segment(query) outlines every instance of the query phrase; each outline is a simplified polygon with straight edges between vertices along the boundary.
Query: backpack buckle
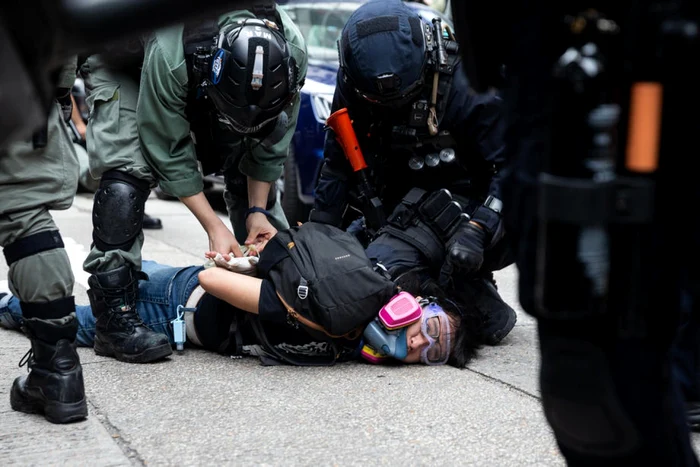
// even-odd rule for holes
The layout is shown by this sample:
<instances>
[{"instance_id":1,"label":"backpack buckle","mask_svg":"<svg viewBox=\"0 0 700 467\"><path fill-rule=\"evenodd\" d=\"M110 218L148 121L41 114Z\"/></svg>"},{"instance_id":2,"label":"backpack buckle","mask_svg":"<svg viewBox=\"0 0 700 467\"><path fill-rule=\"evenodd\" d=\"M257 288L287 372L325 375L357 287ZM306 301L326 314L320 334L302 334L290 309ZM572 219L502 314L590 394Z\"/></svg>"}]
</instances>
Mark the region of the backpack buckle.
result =
<instances>
[{"instance_id":1,"label":"backpack buckle","mask_svg":"<svg viewBox=\"0 0 700 467\"><path fill-rule=\"evenodd\" d=\"M297 294L300 299L303 300L307 298L309 289L307 284L309 283L303 278L301 278L300 283L300 284L297 288Z\"/></svg>"}]
</instances>

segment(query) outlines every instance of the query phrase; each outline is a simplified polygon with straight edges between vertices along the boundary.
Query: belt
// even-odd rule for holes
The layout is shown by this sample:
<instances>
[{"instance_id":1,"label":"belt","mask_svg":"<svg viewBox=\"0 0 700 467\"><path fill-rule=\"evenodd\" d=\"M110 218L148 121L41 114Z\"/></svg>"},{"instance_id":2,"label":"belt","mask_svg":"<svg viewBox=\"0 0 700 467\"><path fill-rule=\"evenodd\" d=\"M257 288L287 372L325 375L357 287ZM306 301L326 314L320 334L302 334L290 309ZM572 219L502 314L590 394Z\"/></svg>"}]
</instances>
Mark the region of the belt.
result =
<instances>
[{"instance_id":1,"label":"belt","mask_svg":"<svg viewBox=\"0 0 700 467\"><path fill-rule=\"evenodd\" d=\"M196 345L202 347L202 343L197 334L194 322L194 311L185 311L184 315L187 337ZM199 284L193 291L186 302L185 308L189 310L194 310L198 306L199 302L206 292Z\"/></svg>"}]
</instances>

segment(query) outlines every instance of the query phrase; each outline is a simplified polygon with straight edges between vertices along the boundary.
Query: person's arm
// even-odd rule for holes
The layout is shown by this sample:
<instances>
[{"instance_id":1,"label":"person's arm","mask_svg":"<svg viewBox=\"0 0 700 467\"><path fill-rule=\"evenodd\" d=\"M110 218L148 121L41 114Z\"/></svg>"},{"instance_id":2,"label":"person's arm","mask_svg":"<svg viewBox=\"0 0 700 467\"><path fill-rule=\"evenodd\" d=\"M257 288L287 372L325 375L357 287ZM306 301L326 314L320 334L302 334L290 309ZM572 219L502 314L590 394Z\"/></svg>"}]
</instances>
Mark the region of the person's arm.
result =
<instances>
[{"instance_id":1,"label":"person's arm","mask_svg":"<svg viewBox=\"0 0 700 467\"><path fill-rule=\"evenodd\" d=\"M229 253L233 253L235 257L243 257L238 242L225 224L221 220L211 206L203 192L200 192L192 196L182 197L180 199L185 205L195 216L207 233L209 240L209 250L215 251L221 253L227 261L230 259Z\"/></svg>"},{"instance_id":2,"label":"person's arm","mask_svg":"<svg viewBox=\"0 0 700 467\"><path fill-rule=\"evenodd\" d=\"M237 308L255 314L259 314L259 304L263 280L258 278L236 273L217 267L214 267L204 270L197 275L201 286L207 292Z\"/></svg>"},{"instance_id":3,"label":"person's arm","mask_svg":"<svg viewBox=\"0 0 700 467\"><path fill-rule=\"evenodd\" d=\"M250 151L241 158L238 169L247 177L248 185L249 208L256 207L266 209L270 190L273 183L279 179L283 172L284 165L287 159L294 134L296 130L301 103L300 91L298 92L279 118L277 122L278 127L273 132L273 136L267 138L252 147ZM291 55L295 59L298 69L296 84L301 89L306 78L308 63L308 57L306 43L301 32L284 10L278 9L283 24ZM246 246L254 243L260 252L269 240L277 232L264 213L252 213L246 220L246 227L248 231L248 236L245 242ZM281 125L286 122L286 129Z\"/></svg>"},{"instance_id":4,"label":"person's arm","mask_svg":"<svg viewBox=\"0 0 700 467\"><path fill-rule=\"evenodd\" d=\"M81 115L76 102L72 93L70 96L72 104L71 119L75 127L78 132L81 139L85 142L86 134L86 125Z\"/></svg>"},{"instance_id":5,"label":"person's arm","mask_svg":"<svg viewBox=\"0 0 700 467\"><path fill-rule=\"evenodd\" d=\"M188 91L188 78L179 26L151 34L144 47L144 61L142 69L137 114L139 137L144 155L157 176L162 190L181 199L199 221L209 237L209 248L219 252L227 258L232 251L235 256L243 256L233 234L216 215L203 193L203 180L200 172L195 149L190 133L190 125L186 115L186 106Z\"/></svg>"}]
</instances>

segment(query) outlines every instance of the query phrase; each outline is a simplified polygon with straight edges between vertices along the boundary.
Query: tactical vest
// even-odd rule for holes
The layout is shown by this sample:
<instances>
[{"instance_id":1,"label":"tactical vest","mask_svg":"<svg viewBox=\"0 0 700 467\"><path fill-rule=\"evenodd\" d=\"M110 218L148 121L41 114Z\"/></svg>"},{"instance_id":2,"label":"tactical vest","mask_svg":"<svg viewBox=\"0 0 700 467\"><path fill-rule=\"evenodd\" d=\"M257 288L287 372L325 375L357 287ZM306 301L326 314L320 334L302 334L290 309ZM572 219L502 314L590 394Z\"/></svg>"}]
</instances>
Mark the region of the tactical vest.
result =
<instances>
[{"instance_id":1,"label":"tactical vest","mask_svg":"<svg viewBox=\"0 0 700 467\"><path fill-rule=\"evenodd\" d=\"M427 190L454 187L460 185L470 186L469 175L457 159L464 158L466 154L460 154L456 138L444 126L443 120L449 104L448 100L452 85L455 68L461 60L456 42L444 41L449 45L445 48L448 53L448 65L439 75L436 109L438 125L438 133L432 136L428 127L429 109L433 87L432 72L428 73L425 85L419 95L398 118L394 112L389 118L373 115L372 120L380 122L370 129L369 153L377 154L377 159L371 164L376 185L388 211L397 205L410 188L421 187ZM387 184L385 180L400 181L402 182Z\"/></svg>"}]
</instances>

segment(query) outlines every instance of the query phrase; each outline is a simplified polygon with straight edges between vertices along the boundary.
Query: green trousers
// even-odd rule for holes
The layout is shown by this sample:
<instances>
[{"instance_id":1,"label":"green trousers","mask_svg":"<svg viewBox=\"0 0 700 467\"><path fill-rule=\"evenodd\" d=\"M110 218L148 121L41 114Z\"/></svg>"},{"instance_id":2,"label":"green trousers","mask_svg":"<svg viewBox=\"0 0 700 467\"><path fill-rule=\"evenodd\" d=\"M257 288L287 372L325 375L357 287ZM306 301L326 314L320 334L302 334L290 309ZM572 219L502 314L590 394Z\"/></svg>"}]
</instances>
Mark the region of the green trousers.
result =
<instances>
[{"instance_id":1,"label":"green trousers","mask_svg":"<svg viewBox=\"0 0 700 467\"><path fill-rule=\"evenodd\" d=\"M55 104L51 110L47 127L47 146L42 148L35 148L32 141L15 142L0 153L0 244L4 247L26 237L45 231L58 230L49 210L67 210L71 205L77 189L79 165L76 153L67 128L62 119L59 105ZM74 278L68 256L63 248L55 248L23 258L13 263L9 269L8 280L12 293L22 302L47 302L73 296Z\"/></svg>"}]
</instances>

